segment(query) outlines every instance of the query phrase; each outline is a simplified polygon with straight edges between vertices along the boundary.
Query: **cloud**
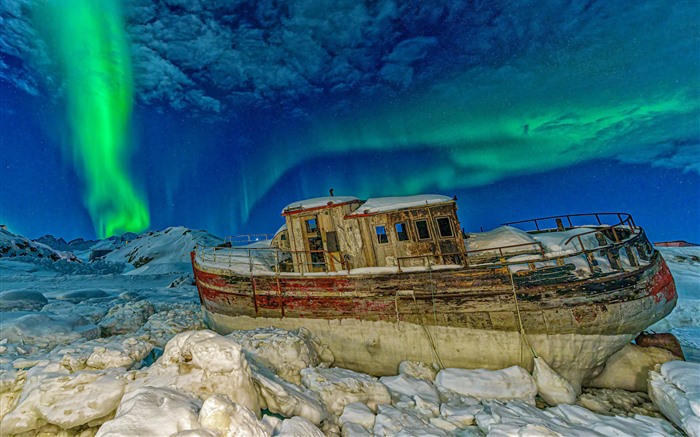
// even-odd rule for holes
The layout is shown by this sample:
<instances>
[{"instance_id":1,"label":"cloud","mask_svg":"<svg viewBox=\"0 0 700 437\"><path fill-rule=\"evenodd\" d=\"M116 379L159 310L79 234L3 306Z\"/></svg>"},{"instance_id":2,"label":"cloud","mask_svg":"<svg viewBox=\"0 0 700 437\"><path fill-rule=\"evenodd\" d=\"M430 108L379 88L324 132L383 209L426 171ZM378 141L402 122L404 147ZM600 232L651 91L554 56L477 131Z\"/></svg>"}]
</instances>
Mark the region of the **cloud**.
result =
<instances>
[{"instance_id":1,"label":"cloud","mask_svg":"<svg viewBox=\"0 0 700 437\"><path fill-rule=\"evenodd\" d=\"M425 5L400 4L392 0L382 0L370 3L342 0L328 3L306 0L288 3L269 1L237 1L130 0L126 5L127 29L131 39L138 101L143 105L167 108L194 114L215 113L225 117L227 112L255 108L291 107L310 98L327 99L360 89L390 93L397 85L404 90L430 78L431 64L421 63L441 41L448 45L454 28L462 30L483 25L484 17L477 15L477 24L470 21L472 10L456 7L448 2ZM7 0L2 3L2 28L0 35L0 54L14 56L23 61L23 68L5 69L3 74L19 87L30 90L29 83L43 84L51 94L60 86L60 78L53 77L52 62L35 31L31 16L33 0ZM426 28L431 28L437 35L426 34Z\"/></svg>"}]
</instances>

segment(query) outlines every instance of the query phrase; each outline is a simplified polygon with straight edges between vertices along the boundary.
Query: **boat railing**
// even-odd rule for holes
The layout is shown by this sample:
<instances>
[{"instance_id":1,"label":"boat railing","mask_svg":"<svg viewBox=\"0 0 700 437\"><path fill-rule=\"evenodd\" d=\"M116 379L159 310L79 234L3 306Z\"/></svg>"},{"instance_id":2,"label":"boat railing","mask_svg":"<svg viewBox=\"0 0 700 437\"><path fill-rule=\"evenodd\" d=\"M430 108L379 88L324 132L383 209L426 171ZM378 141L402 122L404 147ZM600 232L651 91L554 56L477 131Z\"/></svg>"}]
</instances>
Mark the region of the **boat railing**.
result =
<instances>
[{"instance_id":1,"label":"boat railing","mask_svg":"<svg viewBox=\"0 0 700 437\"><path fill-rule=\"evenodd\" d=\"M239 234L241 235L229 236L225 237L225 243L231 244L231 246L244 245L253 243L261 241L267 241L271 240L274 236L274 234Z\"/></svg>"},{"instance_id":2,"label":"boat railing","mask_svg":"<svg viewBox=\"0 0 700 437\"><path fill-rule=\"evenodd\" d=\"M435 253L396 257L397 268L398 272L402 272L402 261L406 261L416 259L424 259L423 265L429 270L431 270L433 266L439 264L433 262L434 259L442 259L444 264L445 259L451 259L460 261L453 264L460 265L464 263L465 254L462 252L450 252L448 253Z\"/></svg>"},{"instance_id":3,"label":"boat railing","mask_svg":"<svg viewBox=\"0 0 700 437\"><path fill-rule=\"evenodd\" d=\"M599 213L588 213L570 214L554 216L542 217L504 223L501 225L505 226L522 225L530 223L534 225L536 231L551 231L571 229L578 227L573 224L573 219L579 219L584 217L595 218L598 226L603 226L603 221L600 217L607 218L612 217L617 218L618 222L610 227L622 225L626 225L633 229L638 229L631 214L622 212L601 212ZM554 220L557 228L543 229L539 226L543 223L541 222ZM564 227L564 220L568 222L568 227Z\"/></svg>"},{"instance_id":4,"label":"boat railing","mask_svg":"<svg viewBox=\"0 0 700 437\"><path fill-rule=\"evenodd\" d=\"M330 272L336 272L336 264L343 269L347 268L344 260L325 250L317 250L301 251L285 250L275 247L216 246L212 247L198 245L195 249L196 258L200 261L217 265L222 265L234 270L234 267L243 266L252 272L260 270L260 265L272 272L281 273L286 262L291 262L294 255L296 263L303 264L310 270L306 273L319 273L313 269L328 267ZM320 254L324 260L313 261L313 254ZM304 255L303 260L299 260L299 255Z\"/></svg>"}]
</instances>

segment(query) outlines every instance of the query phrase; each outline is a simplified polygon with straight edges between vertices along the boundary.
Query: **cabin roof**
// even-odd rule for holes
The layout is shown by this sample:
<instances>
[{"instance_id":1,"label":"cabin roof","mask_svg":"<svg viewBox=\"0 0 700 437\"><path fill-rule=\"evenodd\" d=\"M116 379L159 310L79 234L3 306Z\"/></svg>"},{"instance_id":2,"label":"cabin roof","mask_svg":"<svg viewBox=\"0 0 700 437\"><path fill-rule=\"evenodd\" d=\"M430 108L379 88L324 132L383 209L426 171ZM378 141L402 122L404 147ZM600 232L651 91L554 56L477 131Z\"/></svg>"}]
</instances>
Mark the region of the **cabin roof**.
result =
<instances>
[{"instance_id":1,"label":"cabin roof","mask_svg":"<svg viewBox=\"0 0 700 437\"><path fill-rule=\"evenodd\" d=\"M289 214L311 209L322 208L329 206L338 205L353 202L360 202L359 198L352 196L329 196L325 197L321 197L308 199L294 202L288 205L282 210L282 214Z\"/></svg>"},{"instance_id":2,"label":"cabin roof","mask_svg":"<svg viewBox=\"0 0 700 437\"><path fill-rule=\"evenodd\" d=\"M409 208L449 202L454 202L454 199L447 196L432 194L425 194L423 195L392 197L370 198L356 210L346 215L346 217L358 217Z\"/></svg>"}]
</instances>

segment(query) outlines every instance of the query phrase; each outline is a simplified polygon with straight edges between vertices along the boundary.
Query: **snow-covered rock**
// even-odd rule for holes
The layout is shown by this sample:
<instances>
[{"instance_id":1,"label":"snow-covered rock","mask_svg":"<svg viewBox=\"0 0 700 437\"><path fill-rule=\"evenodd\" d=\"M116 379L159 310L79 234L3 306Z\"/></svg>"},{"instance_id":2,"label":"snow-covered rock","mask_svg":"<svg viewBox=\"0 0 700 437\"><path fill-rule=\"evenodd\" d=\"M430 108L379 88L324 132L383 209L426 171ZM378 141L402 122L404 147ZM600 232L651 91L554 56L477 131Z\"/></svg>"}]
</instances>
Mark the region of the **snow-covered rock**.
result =
<instances>
[{"instance_id":1,"label":"snow-covered rock","mask_svg":"<svg viewBox=\"0 0 700 437\"><path fill-rule=\"evenodd\" d=\"M207 429L215 431L219 436L226 437L267 437L267 432L265 427L262 422L258 420L255 414L248 409L232 402L227 398L219 395L215 395L205 400L199 413L199 422L201 426Z\"/></svg>"},{"instance_id":2,"label":"snow-covered rock","mask_svg":"<svg viewBox=\"0 0 700 437\"><path fill-rule=\"evenodd\" d=\"M532 376L537 386L538 393L549 405L554 406L561 404L573 404L576 400L576 394L575 390L570 383L550 368L548 364L540 357L534 357L534 368Z\"/></svg>"},{"instance_id":3,"label":"snow-covered rock","mask_svg":"<svg viewBox=\"0 0 700 437\"><path fill-rule=\"evenodd\" d=\"M133 269L128 274L160 274L176 272L191 272L190 252L198 245L205 246L215 246L221 244L223 240L204 231L193 230L183 227L171 227L164 230L142 234L136 239L106 255L104 259L109 262L128 263Z\"/></svg>"},{"instance_id":4,"label":"snow-covered rock","mask_svg":"<svg viewBox=\"0 0 700 437\"><path fill-rule=\"evenodd\" d=\"M629 391L647 391L647 384L648 374L656 365L670 361L679 360L672 353L664 349L653 347L643 347L629 343L622 349L610 357L606 363L605 368L598 376L587 383L587 387L606 388L618 388Z\"/></svg>"},{"instance_id":5,"label":"snow-covered rock","mask_svg":"<svg viewBox=\"0 0 700 437\"><path fill-rule=\"evenodd\" d=\"M39 310L49 302L44 295L38 291L28 290L12 290L0 293L0 311L32 311Z\"/></svg>"},{"instance_id":6,"label":"snow-covered rock","mask_svg":"<svg viewBox=\"0 0 700 437\"><path fill-rule=\"evenodd\" d=\"M0 321L0 339L7 339L10 343L31 344L44 348L52 348L57 345L64 344L83 338L92 339L100 336L100 329L82 316L75 314L60 315L43 311L26 313L18 312L4 313Z\"/></svg>"},{"instance_id":7,"label":"snow-covered rock","mask_svg":"<svg viewBox=\"0 0 700 437\"><path fill-rule=\"evenodd\" d=\"M250 368L240 345L232 340L208 330L188 331L177 335L168 342L161 357L151 367L135 372L127 390L147 386L172 388L204 400L215 394L220 394L260 415L260 409L257 392L253 382Z\"/></svg>"},{"instance_id":8,"label":"snow-covered rock","mask_svg":"<svg viewBox=\"0 0 700 437\"><path fill-rule=\"evenodd\" d=\"M307 368L302 370L302 383L311 390L319 394L329 412L336 416L340 415L346 405L355 402L364 402L371 410L376 410L378 404L387 404L391 403L391 397L385 385L373 377L346 369L338 368Z\"/></svg>"},{"instance_id":9,"label":"snow-covered rock","mask_svg":"<svg viewBox=\"0 0 700 437\"><path fill-rule=\"evenodd\" d=\"M113 338L104 338L81 342L75 342L69 345L56 348L49 353L48 359L53 362L57 362L63 367L72 372L85 369L96 370L121 367L128 369L132 367L148 356L154 346L142 340L130 337L124 338L111 337Z\"/></svg>"},{"instance_id":10,"label":"snow-covered rock","mask_svg":"<svg viewBox=\"0 0 700 437\"><path fill-rule=\"evenodd\" d=\"M4 228L0 228L0 258L7 257L24 257L36 259L48 259L55 261L62 259L72 260L76 260L75 256L71 253L65 253L55 250L44 244L38 243L18 234L13 233Z\"/></svg>"},{"instance_id":11,"label":"snow-covered rock","mask_svg":"<svg viewBox=\"0 0 700 437\"><path fill-rule=\"evenodd\" d=\"M256 330L244 331L234 331L226 336L233 339L243 347L247 354L260 363L272 370L285 380L297 385L301 384L300 370L307 367L315 367L322 363L331 364L334 358L330 349L318 343L309 331L303 328L291 331L275 328L261 328Z\"/></svg>"},{"instance_id":12,"label":"snow-covered rock","mask_svg":"<svg viewBox=\"0 0 700 437\"><path fill-rule=\"evenodd\" d=\"M680 436L671 424L664 420L640 415L632 417L625 417L607 416L594 413L580 406L564 404L544 410L540 410L529 404L519 401L504 403L497 401L493 401L476 417L477 423L482 432L490 436L502 436L527 435L536 436L545 435L590 437L591 436L627 436L631 437L643 435L666 436Z\"/></svg>"},{"instance_id":13,"label":"snow-covered rock","mask_svg":"<svg viewBox=\"0 0 700 437\"><path fill-rule=\"evenodd\" d=\"M198 417L201 401L193 397L168 388L142 387L127 393L123 396L113 419L104 423L97 432L96 437L126 437L137 436L162 437L170 436L181 431L191 430L200 428Z\"/></svg>"},{"instance_id":14,"label":"snow-covered rock","mask_svg":"<svg viewBox=\"0 0 700 437\"><path fill-rule=\"evenodd\" d=\"M463 396L471 397L482 400L500 400L504 401L521 400L535 405L534 397L537 393L537 386L531 375L524 369L518 366L513 366L502 370L468 369L447 368L439 372L435 380L436 386Z\"/></svg>"},{"instance_id":15,"label":"snow-covered rock","mask_svg":"<svg viewBox=\"0 0 700 437\"><path fill-rule=\"evenodd\" d=\"M684 430L690 437L700 437L700 364L681 361L672 361L663 364L649 374L649 396L657 407L673 422Z\"/></svg>"}]
</instances>

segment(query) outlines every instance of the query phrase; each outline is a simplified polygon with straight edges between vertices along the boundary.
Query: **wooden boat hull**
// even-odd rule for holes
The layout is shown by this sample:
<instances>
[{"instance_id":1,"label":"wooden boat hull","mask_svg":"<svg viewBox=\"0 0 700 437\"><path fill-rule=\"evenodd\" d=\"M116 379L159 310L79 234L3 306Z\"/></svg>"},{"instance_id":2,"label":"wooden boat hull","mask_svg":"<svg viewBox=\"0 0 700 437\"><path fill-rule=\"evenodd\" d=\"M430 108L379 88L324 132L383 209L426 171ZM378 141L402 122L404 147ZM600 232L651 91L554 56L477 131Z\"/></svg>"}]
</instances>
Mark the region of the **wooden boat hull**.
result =
<instances>
[{"instance_id":1,"label":"wooden boat hull","mask_svg":"<svg viewBox=\"0 0 700 437\"><path fill-rule=\"evenodd\" d=\"M268 276L243 276L226 270L201 266L193 256L193 267L205 318L210 327L224 334L233 330L272 326L288 329L307 328L334 351L336 365L377 375L396 374L398 363L404 359L441 363L446 367L500 368L518 364L526 368L532 368L532 356L527 343L554 368L576 386L598 372L609 357L645 329L671 312L676 302L675 284L659 252L654 252L648 264L629 271L622 271L594 278L579 279L567 265L510 275L506 267L462 268L380 275ZM527 342L520 334L520 320Z\"/></svg>"}]
</instances>

